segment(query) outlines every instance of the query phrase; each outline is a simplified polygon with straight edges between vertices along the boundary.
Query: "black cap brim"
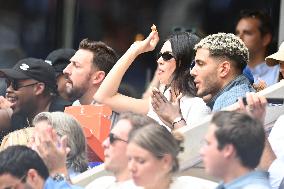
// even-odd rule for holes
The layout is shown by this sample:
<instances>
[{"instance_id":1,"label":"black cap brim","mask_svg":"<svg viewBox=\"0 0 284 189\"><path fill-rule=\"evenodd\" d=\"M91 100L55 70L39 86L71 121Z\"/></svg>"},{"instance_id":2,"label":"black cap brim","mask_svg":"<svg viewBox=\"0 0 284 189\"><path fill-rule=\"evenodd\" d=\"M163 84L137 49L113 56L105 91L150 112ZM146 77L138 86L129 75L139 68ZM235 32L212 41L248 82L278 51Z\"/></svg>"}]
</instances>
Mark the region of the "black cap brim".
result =
<instances>
[{"instance_id":1,"label":"black cap brim","mask_svg":"<svg viewBox=\"0 0 284 189\"><path fill-rule=\"evenodd\" d=\"M21 72L17 71L13 69L0 69L0 77L5 77L15 79L29 79L30 77L26 75Z\"/></svg>"}]
</instances>

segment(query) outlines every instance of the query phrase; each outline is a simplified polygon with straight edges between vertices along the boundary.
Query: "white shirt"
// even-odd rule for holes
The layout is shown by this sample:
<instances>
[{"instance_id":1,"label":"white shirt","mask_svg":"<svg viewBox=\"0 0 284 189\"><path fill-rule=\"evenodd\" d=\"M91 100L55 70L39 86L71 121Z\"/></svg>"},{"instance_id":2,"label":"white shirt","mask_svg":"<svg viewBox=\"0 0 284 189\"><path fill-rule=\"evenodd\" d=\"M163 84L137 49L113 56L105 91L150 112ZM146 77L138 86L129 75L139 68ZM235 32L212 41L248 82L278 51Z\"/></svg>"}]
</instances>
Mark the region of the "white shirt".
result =
<instances>
[{"instance_id":1,"label":"white shirt","mask_svg":"<svg viewBox=\"0 0 284 189\"><path fill-rule=\"evenodd\" d=\"M193 97L183 96L180 100L180 107L182 115L185 120L187 124L187 126L190 126L198 124L203 118L209 114L210 114L211 110L210 109L201 98L197 97ZM171 129L165 125L154 111L151 105L150 103L150 108L148 113L146 115L157 121L159 124L164 126L170 131ZM164 95L169 101L170 97L170 89L167 89L164 94Z\"/></svg>"},{"instance_id":2,"label":"white shirt","mask_svg":"<svg viewBox=\"0 0 284 189\"><path fill-rule=\"evenodd\" d=\"M171 184L169 189L191 189L189 188L196 189L215 189L217 185L217 183L208 180L195 177L189 176L182 176L180 177L174 178L172 183Z\"/></svg>"},{"instance_id":3,"label":"white shirt","mask_svg":"<svg viewBox=\"0 0 284 189\"><path fill-rule=\"evenodd\" d=\"M281 115L276 121L269 135L268 139L272 148L274 152L277 157L284 160L284 115Z\"/></svg>"},{"instance_id":4,"label":"white shirt","mask_svg":"<svg viewBox=\"0 0 284 189\"><path fill-rule=\"evenodd\" d=\"M104 176L99 178L98 178L93 181L86 186L85 189L98 189L96 188L103 189L133 189L138 188L134 183L132 180L129 180L120 182L116 182L116 180L114 176Z\"/></svg>"},{"instance_id":5,"label":"white shirt","mask_svg":"<svg viewBox=\"0 0 284 189\"><path fill-rule=\"evenodd\" d=\"M169 189L186 189L190 188L197 189L214 189L217 185L217 183L207 180L195 177L187 176L183 176L179 177L173 178L172 184L171 182ZM111 176L104 176L95 180L89 184L84 188L89 189L94 189L98 188L103 189L143 189L143 187L140 187L136 186L132 180L128 180L123 182L115 182L115 177Z\"/></svg>"},{"instance_id":6,"label":"white shirt","mask_svg":"<svg viewBox=\"0 0 284 189\"><path fill-rule=\"evenodd\" d=\"M284 163L283 159L280 159L278 158L273 161L268 170L269 174L269 181L272 188L273 189L278 189L281 182L284 176Z\"/></svg>"}]
</instances>

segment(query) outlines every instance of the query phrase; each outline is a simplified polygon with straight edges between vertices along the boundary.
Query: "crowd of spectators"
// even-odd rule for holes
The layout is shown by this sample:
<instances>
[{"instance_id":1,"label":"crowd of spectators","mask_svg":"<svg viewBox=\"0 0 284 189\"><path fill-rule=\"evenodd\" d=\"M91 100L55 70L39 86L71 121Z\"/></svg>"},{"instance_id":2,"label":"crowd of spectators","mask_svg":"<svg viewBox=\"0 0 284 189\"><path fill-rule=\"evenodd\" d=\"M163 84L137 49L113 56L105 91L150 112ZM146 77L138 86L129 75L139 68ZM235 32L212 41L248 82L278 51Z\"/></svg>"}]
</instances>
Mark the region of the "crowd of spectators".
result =
<instances>
[{"instance_id":1,"label":"crowd of spectators","mask_svg":"<svg viewBox=\"0 0 284 189\"><path fill-rule=\"evenodd\" d=\"M104 151L104 167L114 176L103 176L89 183L85 188L139 188L152 189L215 188L222 189L247 188L284 189L284 171L283 149L284 135L282 129L283 115L278 118L270 133L263 128L267 102L266 98L254 93L278 82L283 76L284 54L283 43L276 53L269 55L267 49L272 40L273 33L270 27L269 17L260 11L242 12L236 26L236 34L224 33L216 33L202 38L196 34L184 31L176 31L165 40L157 57L157 69L155 75L156 84L150 91L151 95L146 95L141 99L134 98L118 92L123 77L138 55L154 50L159 41L159 34L156 26L152 26L150 34L144 40L134 42L125 53L118 59L116 52L104 42L84 39L80 42L78 50L70 49L58 49L52 52L44 59L39 59L30 57L19 60L13 67L0 69L0 76L6 84L6 95L0 97L0 135L1 139L0 166L0 188L80 188L72 184L72 178L88 169L87 145L83 125L70 115L63 112L65 107L70 106L94 105L103 104L109 106L112 110L110 132L102 143ZM221 180L219 184L206 180L175 176L179 169L178 154L184 150L182 133L180 128L197 126L206 116L213 114L204 139L205 143L200 150L206 174ZM236 103L237 109L224 112L224 108ZM245 104L241 97L246 97Z\"/></svg>"}]
</instances>

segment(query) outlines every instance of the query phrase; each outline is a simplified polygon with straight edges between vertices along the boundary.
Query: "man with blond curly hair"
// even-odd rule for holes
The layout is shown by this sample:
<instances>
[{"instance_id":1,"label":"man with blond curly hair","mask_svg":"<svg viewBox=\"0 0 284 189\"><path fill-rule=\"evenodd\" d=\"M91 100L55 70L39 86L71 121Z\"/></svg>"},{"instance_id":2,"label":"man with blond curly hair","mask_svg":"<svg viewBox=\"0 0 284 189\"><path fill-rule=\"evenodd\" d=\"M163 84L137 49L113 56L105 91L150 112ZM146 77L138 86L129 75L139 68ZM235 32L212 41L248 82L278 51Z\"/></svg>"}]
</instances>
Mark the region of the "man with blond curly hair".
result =
<instances>
[{"instance_id":1,"label":"man with blond curly hair","mask_svg":"<svg viewBox=\"0 0 284 189\"><path fill-rule=\"evenodd\" d=\"M249 55L248 50L244 43L236 36L233 34L220 33L207 36L195 45L196 54L195 59L195 64L190 73L194 78L197 90L197 95L200 97L206 97L207 104L213 111L217 111L236 102L239 97L245 96L246 92L250 92L254 90L249 81L243 74L243 71L247 64L249 59ZM211 97L208 99L208 95Z\"/></svg>"}]
</instances>

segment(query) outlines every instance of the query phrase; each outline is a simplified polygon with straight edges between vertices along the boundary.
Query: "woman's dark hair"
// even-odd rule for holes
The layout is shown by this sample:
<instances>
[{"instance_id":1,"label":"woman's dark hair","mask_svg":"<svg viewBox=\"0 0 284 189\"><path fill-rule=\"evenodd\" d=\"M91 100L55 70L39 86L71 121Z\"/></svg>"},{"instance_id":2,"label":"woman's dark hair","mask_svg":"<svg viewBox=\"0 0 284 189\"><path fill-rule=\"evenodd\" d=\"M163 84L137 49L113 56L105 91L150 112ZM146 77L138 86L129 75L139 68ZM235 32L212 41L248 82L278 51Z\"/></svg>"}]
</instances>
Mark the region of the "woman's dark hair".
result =
<instances>
[{"instance_id":1,"label":"woman's dark hair","mask_svg":"<svg viewBox=\"0 0 284 189\"><path fill-rule=\"evenodd\" d=\"M174 72L173 80L171 84L171 88L177 89L184 95L192 96L196 96L196 89L193 78L190 74L190 66L194 58L194 47L200 40L200 39L197 35L187 32L176 32L168 38L167 37L166 41L170 41L172 49L172 51L176 61L176 68Z\"/></svg>"}]
</instances>

